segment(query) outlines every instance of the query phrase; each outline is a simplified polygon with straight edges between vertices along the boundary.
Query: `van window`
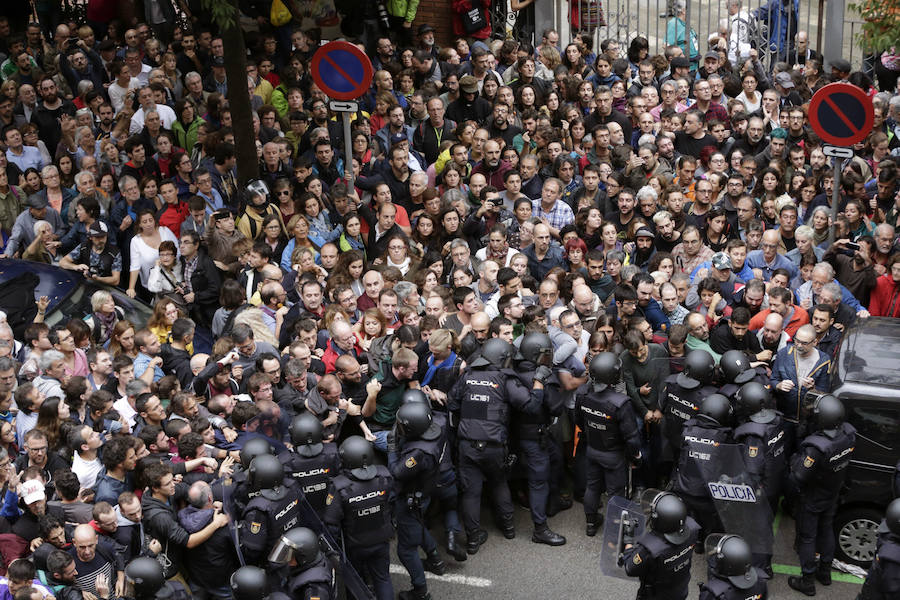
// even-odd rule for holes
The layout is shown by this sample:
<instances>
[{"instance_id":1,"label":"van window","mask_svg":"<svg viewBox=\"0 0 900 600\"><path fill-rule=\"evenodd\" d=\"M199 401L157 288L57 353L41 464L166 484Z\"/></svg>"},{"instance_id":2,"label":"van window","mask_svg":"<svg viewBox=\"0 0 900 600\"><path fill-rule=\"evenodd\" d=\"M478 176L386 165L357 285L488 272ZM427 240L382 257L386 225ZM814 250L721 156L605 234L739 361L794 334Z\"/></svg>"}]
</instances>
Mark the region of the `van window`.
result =
<instances>
[{"instance_id":1,"label":"van window","mask_svg":"<svg viewBox=\"0 0 900 600\"><path fill-rule=\"evenodd\" d=\"M848 414L848 422L856 428L859 435L877 444L886 450L893 450L900 440L900 409L856 405L850 407ZM845 401L845 406L851 404Z\"/></svg>"}]
</instances>

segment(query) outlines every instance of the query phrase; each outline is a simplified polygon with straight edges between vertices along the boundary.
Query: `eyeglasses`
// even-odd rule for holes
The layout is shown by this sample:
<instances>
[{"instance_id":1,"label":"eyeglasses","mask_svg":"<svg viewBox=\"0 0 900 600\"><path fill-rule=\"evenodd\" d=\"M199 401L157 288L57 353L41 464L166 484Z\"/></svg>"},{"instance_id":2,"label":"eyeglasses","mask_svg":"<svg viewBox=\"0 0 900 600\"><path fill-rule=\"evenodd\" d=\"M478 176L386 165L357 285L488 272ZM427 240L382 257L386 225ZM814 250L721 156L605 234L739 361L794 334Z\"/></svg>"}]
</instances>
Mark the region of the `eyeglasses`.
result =
<instances>
[{"instance_id":1,"label":"eyeglasses","mask_svg":"<svg viewBox=\"0 0 900 600\"><path fill-rule=\"evenodd\" d=\"M48 446L45 446L41 447L26 447L26 450L30 452L39 453L44 453L48 450Z\"/></svg>"},{"instance_id":2,"label":"eyeglasses","mask_svg":"<svg viewBox=\"0 0 900 600\"><path fill-rule=\"evenodd\" d=\"M811 344L815 341L814 339L808 340L802 340L795 338L794 340L794 344L798 346L806 346Z\"/></svg>"}]
</instances>

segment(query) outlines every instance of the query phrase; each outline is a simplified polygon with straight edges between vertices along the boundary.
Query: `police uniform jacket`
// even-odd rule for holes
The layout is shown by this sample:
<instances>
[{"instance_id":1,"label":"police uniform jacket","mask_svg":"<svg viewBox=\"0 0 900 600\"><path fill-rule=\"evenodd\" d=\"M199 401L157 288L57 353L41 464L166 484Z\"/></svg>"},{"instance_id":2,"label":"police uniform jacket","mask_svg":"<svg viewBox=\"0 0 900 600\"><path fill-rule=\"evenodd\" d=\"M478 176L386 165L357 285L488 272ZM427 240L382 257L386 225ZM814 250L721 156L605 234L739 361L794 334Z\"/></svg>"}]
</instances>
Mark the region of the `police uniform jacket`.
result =
<instances>
[{"instance_id":1,"label":"police uniform jacket","mask_svg":"<svg viewBox=\"0 0 900 600\"><path fill-rule=\"evenodd\" d=\"M577 397L575 408L575 421L584 433L588 459L596 462L606 468L614 468L621 464L624 456L630 458L635 457L640 453L641 440L632 406L627 396L616 392L610 387L600 392L590 391Z\"/></svg>"},{"instance_id":2,"label":"police uniform jacket","mask_svg":"<svg viewBox=\"0 0 900 600\"><path fill-rule=\"evenodd\" d=\"M624 567L627 575L640 578L642 595L640 591L638 596L644 600L684 600L688 594L693 548L699 534L700 528L697 521L687 516L684 527L688 534L686 541L680 544L673 544L654 531L646 531L631 548L625 550Z\"/></svg>"},{"instance_id":3,"label":"police uniform jacket","mask_svg":"<svg viewBox=\"0 0 900 600\"><path fill-rule=\"evenodd\" d=\"M335 444L326 443L322 445L322 452L315 456L306 457L294 451L282 453L279 457L285 469L285 475L293 479L298 485L312 508L321 515L324 508L329 484L332 478L340 472L340 459Z\"/></svg>"},{"instance_id":4,"label":"police uniform jacket","mask_svg":"<svg viewBox=\"0 0 900 600\"><path fill-rule=\"evenodd\" d=\"M777 413L776 419L768 423L758 423L749 421L736 428L734 432L735 441L743 445L744 459L749 474L754 477L753 483L762 487L768 497L772 497L780 492L783 479L787 465L787 460L785 444L785 433L780 413Z\"/></svg>"},{"instance_id":5,"label":"police uniform jacket","mask_svg":"<svg viewBox=\"0 0 900 600\"><path fill-rule=\"evenodd\" d=\"M683 430L681 450L677 469L674 479L675 490L691 496L703 498L709 495L707 484L710 473L717 472L718 468L715 462L717 449L720 445L732 442L732 432L730 428L717 425L700 416L686 422Z\"/></svg>"},{"instance_id":6,"label":"police uniform jacket","mask_svg":"<svg viewBox=\"0 0 900 600\"><path fill-rule=\"evenodd\" d=\"M839 429L818 432L808 436L802 441L798 450L791 459L791 477L800 489L802 501L805 507L814 512L827 510L836 500L846 478L847 471L854 448L856 431L854 427L848 423L843 423Z\"/></svg>"},{"instance_id":7,"label":"police uniform jacket","mask_svg":"<svg viewBox=\"0 0 900 600\"><path fill-rule=\"evenodd\" d=\"M325 522L336 538L343 528L346 548L374 546L389 541L395 532L391 519L394 481L387 467L375 466L376 476L369 480L359 480L347 470L333 479L326 501Z\"/></svg>"}]
</instances>

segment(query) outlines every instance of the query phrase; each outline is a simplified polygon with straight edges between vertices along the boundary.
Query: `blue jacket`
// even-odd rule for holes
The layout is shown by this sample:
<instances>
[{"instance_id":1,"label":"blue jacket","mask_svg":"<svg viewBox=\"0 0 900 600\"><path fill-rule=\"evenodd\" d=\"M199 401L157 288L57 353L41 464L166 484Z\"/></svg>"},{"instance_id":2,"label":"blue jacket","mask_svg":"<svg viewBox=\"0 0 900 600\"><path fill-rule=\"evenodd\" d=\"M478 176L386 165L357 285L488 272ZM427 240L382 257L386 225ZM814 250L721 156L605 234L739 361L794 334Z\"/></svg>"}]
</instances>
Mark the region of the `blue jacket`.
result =
<instances>
[{"instance_id":1,"label":"blue jacket","mask_svg":"<svg viewBox=\"0 0 900 600\"><path fill-rule=\"evenodd\" d=\"M781 254L776 254L772 267L770 268L765 261L762 250L753 250L748 253L744 264L752 269L758 268L762 270L764 280L769 281L773 271L779 268L783 268L789 271L791 279L799 273L798 269L791 260Z\"/></svg>"},{"instance_id":2,"label":"blue jacket","mask_svg":"<svg viewBox=\"0 0 900 600\"><path fill-rule=\"evenodd\" d=\"M768 32L769 50L782 56L786 55L797 31L799 0L768 0L770 1L752 13L754 17L767 24Z\"/></svg>"},{"instance_id":3,"label":"blue jacket","mask_svg":"<svg viewBox=\"0 0 900 600\"><path fill-rule=\"evenodd\" d=\"M814 388L809 388L799 385L797 378L797 360L795 346L791 345L779 350L774 360L770 379L770 383L776 399L777 409L782 412L787 419L794 421L800 421L800 407L806 394L814 389L823 392L830 391L830 369L831 361L827 355L816 349L818 357L816 363L809 376L814 379ZM796 386L789 392L784 392L777 389L776 385L784 380L792 380Z\"/></svg>"},{"instance_id":4,"label":"blue jacket","mask_svg":"<svg viewBox=\"0 0 900 600\"><path fill-rule=\"evenodd\" d=\"M638 308L643 312L644 316L651 325L654 331L668 331L670 327L670 322L668 318L662 310L660 304L656 300L651 298L647 306Z\"/></svg>"}]
</instances>

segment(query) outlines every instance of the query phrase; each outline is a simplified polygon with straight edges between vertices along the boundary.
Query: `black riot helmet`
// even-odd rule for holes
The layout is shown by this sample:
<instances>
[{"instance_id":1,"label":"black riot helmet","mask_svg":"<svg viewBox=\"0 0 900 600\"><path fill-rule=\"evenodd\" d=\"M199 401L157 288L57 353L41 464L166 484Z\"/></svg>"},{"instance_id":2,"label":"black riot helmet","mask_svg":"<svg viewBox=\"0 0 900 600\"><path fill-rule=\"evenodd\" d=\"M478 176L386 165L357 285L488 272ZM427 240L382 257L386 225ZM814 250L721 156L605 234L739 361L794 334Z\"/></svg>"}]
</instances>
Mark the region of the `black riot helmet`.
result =
<instances>
[{"instance_id":1,"label":"black riot helmet","mask_svg":"<svg viewBox=\"0 0 900 600\"><path fill-rule=\"evenodd\" d=\"M722 356L720 360L719 365L721 371L727 381L739 385L743 384L754 378L755 372L752 368L749 359L745 353L739 350L728 350Z\"/></svg>"},{"instance_id":2,"label":"black riot helmet","mask_svg":"<svg viewBox=\"0 0 900 600\"><path fill-rule=\"evenodd\" d=\"M731 404L728 398L721 394L715 393L708 396L701 401L698 418L705 419L711 421L720 426L731 426L732 418L733 413Z\"/></svg>"},{"instance_id":3,"label":"black riot helmet","mask_svg":"<svg viewBox=\"0 0 900 600\"><path fill-rule=\"evenodd\" d=\"M305 527L294 527L281 535L278 542L269 554L268 561L277 566L288 566L293 558L296 562L298 568L304 569L317 562L321 557L318 536L311 530Z\"/></svg>"},{"instance_id":4,"label":"black riot helmet","mask_svg":"<svg viewBox=\"0 0 900 600\"><path fill-rule=\"evenodd\" d=\"M360 436L351 436L342 443L339 450L340 457L342 461L343 468L349 470L352 475L358 479L363 480L370 480L374 478L376 474L374 447L371 442Z\"/></svg>"},{"instance_id":5,"label":"black riot helmet","mask_svg":"<svg viewBox=\"0 0 900 600\"><path fill-rule=\"evenodd\" d=\"M292 443L299 455L306 457L318 456L323 450L324 427L316 416L308 412L305 412L294 417L289 427L289 431Z\"/></svg>"},{"instance_id":6,"label":"black riot helmet","mask_svg":"<svg viewBox=\"0 0 900 600\"><path fill-rule=\"evenodd\" d=\"M885 524L888 530L895 535L900 536L900 498L899 498L892 501L888 506L885 513Z\"/></svg>"},{"instance_id":7,"label":"black riot helmet","mask_svg":"<svg viewBox=\"0 0 900 600\"><path fill-rule=\"evenodd\" d=\"M684 368L682 372L678 374L676 381L682 388L691 390L710 383L715 370L715 359L707 351L700 349L696 349L688 352L684 360Z\"/></svg>"},{"instance_id":8,"label":"black riot helmet","mask_svg":"<svg viewBox=\"0 0 900 600\"><path fill-rule=\"evenodd\" d=\"M761 383L755 381L751 381L742 385L735 395L734 405L737 418L741 422L751 421L764 424L772 421L775 417L775 412L767 407L770 401L770 395L768 389Z\"/></svg>"},{"instance_id":9,"label":"black riot helmet","mask_svg":"<svg viewBox=\"0 0 900 600\"><path fill-rule=\"evenodd\" d=\"M483 367L488 366L497 369L507 368L514 354L514 347L507 342L499 338L491 338L484 343L481 349L480 354L471 364L472 367Z\"/></svg>"},{"instance_id":10,"label":"black riot helmet","mask_svg":"<svg viewBox=\"0 0 900 600\"><path fill-rule=\"evenodd\" d=\"M126 566L125 573L127 579L132 583L134 591L134 596L136 600L142 600L154 598L166 582L161 564L157 561L148 557L138 557L133 560Z\"/></svg>"},{"instance_id":11,"label":"black riot helmet","mask_svg":"<svg viewBox=\"0 0 900 600\"><path fill-rule=\"evenodd\" d=\"M687 508L683 501L675 494L671 492L659 492L653 499L650 505L650 525L653 530L662 534L669 541L673 543L681 543L688 538L684 531L684 527L687 516Z\"/></svg>"},{"instance_id":12,"label":"black riot helmet","mask_svg":"<svg viewBox=\"0 0 900 600\"><path fill-rule=\"evenodd\" d=\"M816 431L820 431L835 430L841 426L845 419L845 410L841 401L831 394L826 394L817 399L813 407L813 415Z\"/></svg>"},{"instance_id":13,"label":"black riot helmet","mask_svg":"<svg viewBox=\"0 0 900 600\"><path fill-rule=\"evenodd\" d=\"M706 544L708 553L713 560L713 570L718 576L726 579L739 589L746 590L755 585L758 579L758 572L752 565L752 552L746 541L738 535L729 535L715 534L708 537Z\"/></svg>"},{"instance_id":14,"label":"black riot helmet","mask_svg":"<svg viewBox=\"0 0 900 600\"><path fill-rule=\"evenodd\" d=\"M610 385L615 384L618 379L621 368L621 361L617 355L611 352L601 352L592 358L589 367L589 373L594 385L595 391L601 391Z\"/></svg>"},{"instance_id":15,"label":"black riot helmet","mask_svg":"<svg viewBox=\"0 0 900 600\"><path fill-rule=\"evenodd\" d=\"M266 454L272 454L272 449L270 443L266 440L260 437L251 437L244 445L239 452L241 464L244 468L249 468L250 464L255 457Z\"/></svg>"},{"instance_id":16,"label":"black riot helmet","mask_svg":"<svg viewBox=\"0 0 900 600\"><path fill-rule=\"evenodd\" d=\"M266 596L267 588L267 575L265 571L259 567L247 565L239 568L230 576L230 587L234 600L260 600Z\"/></svg>"},{"instance_id":17,"label":"black riot helmet","mask_svg":"<svg viewBox=\"0 0 900 600\"><path fill-rule=\"evenodd\" d=\"M402 396L402 404L413 403L423 403L430 406L430 402L425 393L418 389L410 389L405 391Z\"/></svg>"},{"instance_id":18,"label":"black riot helmet","mask_svg":"<svg viewBox=\"0 0 900 600\"><path fill-rule=\"evenodd\" d=\"M267 454L255 457L250 463L248 481L253 491L260 491L261 495L272 500L279 500L283 498L286 492L284 481L284 468L280 460L274 456Z\"/></svg>"},{"instance_id":19,"label":"black riot helmet","mask_svg":"<svg viewBox=\"0 0 900 600\"><path fill-rule=\"evenodd\" d=\"M435 439L440 434L440 430L433 426L433 418L431 409L428 404L414 401L402 405L398 410L396 414L396 420L398 433L411 440L422 439Z\"/></svg>"},{"instance_id":20,"label":"black riot helmet","mask_svg":"<svg viewBox=\"0 0 900 600\"><path fill-rule=\"evenodd\" d=\"M552 359L552 353L553 349L551 340L548 334L537 332L531 332L524 335L519 346L519 353L522 359L537 365L542 365L549 366Z\"/></svg>"}]
</instances>

